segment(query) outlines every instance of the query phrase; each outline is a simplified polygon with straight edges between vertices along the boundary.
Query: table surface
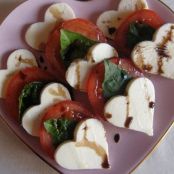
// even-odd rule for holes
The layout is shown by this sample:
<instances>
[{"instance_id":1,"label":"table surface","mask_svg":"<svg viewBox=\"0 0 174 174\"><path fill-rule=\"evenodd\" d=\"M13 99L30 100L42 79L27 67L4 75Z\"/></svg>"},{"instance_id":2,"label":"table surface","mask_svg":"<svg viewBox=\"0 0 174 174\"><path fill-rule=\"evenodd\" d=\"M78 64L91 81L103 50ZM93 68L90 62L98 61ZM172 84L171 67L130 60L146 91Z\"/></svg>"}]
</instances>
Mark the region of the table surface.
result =
<instances>
[{"instance_id":1,"label":"table surface","mask_svg":"<svg viewBox=\"0 0 174 174\"><path fill-rule=\"evenodd\" d=\"M7 127L0 119L0 173L3 174L41 174L39 173L46 174L58 174L38 157L29 150ZM167 135L156 149L149 156L133 173L136 174L174 174L174 167L173 163L174 159L174 128L172 128ZM0 0L0 23L10 12L13 9L19 4L25 0ZM174 10L174 0L163 0L168 6Z\"/></svg>"}]
</instances>

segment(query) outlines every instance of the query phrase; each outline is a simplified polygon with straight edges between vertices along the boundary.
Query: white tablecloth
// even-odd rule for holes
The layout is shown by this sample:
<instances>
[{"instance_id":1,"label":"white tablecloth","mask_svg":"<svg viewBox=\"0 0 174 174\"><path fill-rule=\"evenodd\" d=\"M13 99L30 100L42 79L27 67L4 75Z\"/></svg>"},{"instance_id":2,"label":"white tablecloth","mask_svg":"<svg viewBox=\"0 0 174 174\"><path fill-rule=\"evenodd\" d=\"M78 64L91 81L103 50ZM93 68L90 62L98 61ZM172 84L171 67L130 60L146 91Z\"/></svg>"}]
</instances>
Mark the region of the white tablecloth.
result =
<instances>
[{"instance_id":1,"label":"white tablecloth","mask_svg":"<svg viewBox=\"0 0 174 174\"><path fill-rule=\"evenodd\" d=\"M11 132L0 119L0 174L56 174L58 173L51 168L34 154L17 138ZM134 174L174 174L174 128L172 128L169 133L162 142L156 150L134 171ZM0 23L11 10L21 2L25 0L0 0ZM174 9L174 0L162 0L173 9Z\"/></svg>"}]
</instances>

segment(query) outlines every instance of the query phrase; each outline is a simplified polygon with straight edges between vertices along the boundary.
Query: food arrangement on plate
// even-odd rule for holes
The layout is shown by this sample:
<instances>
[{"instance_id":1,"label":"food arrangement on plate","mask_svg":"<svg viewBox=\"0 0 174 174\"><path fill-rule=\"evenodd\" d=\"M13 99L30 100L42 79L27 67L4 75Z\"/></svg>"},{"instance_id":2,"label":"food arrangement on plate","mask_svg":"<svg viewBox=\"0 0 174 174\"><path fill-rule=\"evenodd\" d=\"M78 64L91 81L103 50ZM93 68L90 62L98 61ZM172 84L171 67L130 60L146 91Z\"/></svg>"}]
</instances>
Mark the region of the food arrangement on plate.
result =
<instances>
[{"instance_id":1,"label":"food arrangement on plate","mask_svg":"<svg viewBox=\"0 0 174 174\"><path fill-rule=\"evenodd\" d=\"M155 88L152 81L148 77L147 73L159 75L170 79L174 79L174 72L172 68L174 64L174 23L165 23L156 12L148 8L148 3L144 0L120 0L117 10L111 10L103 12L98 18L95 24L86 19L76 18L76 13L68 3L57 3L50 6L45 13L44 20L30 25L25 34L25 42L34 50L42 53L42 57L36 58L31 51L24 49L19 49L11 53L7 61L7 69L0 71L0 97L4 98L10 114L24 129L30 135L40 138L40 142L44 151L62 167L70 170L79 169L110 169L112 166L110 161L109 146L106 136L106 131L103 124L105 121L114 126L124 128L128 131L132 130L147 134L147 136L153 136L153 123L155 104ZM82 94L84 98L79 102L74 99L74 93ZM92 109L85 105L83 100L89 100ZM44 64L43 68L39 65Z\"/></svg>"}]
</instances>

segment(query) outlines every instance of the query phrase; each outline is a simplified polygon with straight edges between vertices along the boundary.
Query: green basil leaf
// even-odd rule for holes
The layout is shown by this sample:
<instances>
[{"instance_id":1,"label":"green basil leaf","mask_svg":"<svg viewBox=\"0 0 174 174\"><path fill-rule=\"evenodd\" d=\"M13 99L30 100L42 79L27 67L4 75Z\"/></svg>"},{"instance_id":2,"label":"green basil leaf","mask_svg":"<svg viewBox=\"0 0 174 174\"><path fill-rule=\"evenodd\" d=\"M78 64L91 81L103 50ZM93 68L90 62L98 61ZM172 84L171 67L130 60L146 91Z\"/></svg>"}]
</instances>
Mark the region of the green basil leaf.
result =
<instances>
[{"instance_id":1,"label":"green basil leaf","mask_svg":"<svg viewBox=\"0 0 174 174\"><path fill-rule=\"evenodd\" d=\"M134 22L129 25L129 30L127 36L127 45L129 48L133 48L137 43L144 41L152 40L153 36L155 32L155 31L156 30L147 24L138 22Z\"/></svg>"},{"instance_id":2,"label":"green basil leaf","mask_svg":"<svg viewBox=\"0 0 174 174\"><path fill-rule=\"evenodd\" d=\"M69 140L73 139L74 130L77 124L77 121L73 120L69 120L64 118L59 118L61 119L51 119L44 122L44 126L48 134L49 133L51 135L52 141L54 146L56 147L63 142L67 140Z\"/></svg>"},{"instance_id":3,"label":"green basil leaf","mask_svg":"<svg viewBox=\"0 0 174 174\"><path fill-rule=\"evenodd\" d=\"M84 58L86 55L90 47L97 43L96 41L91 40L80 34L76 33L67 30L63 30L63 29L59 32L61 33L60 37L61 49L61 56L66 66L67 66L75 59L80 58Z\"/></svg>"},{"instance_id":4,"label":"green basil leaf","mask_svg":"<svg viewBox=\"0 0 174 174\"><path fill-rule=\"evenodd\" d=\"M27 109L31 106L36 105L40 103L40 95L41 91L45 85L45 83L41 82L32 82L32 83L25 85L25 86L22 91L19 97L19 110L20 122L22 118L22 116L26 110Z\"/></svg>"},{"instance_id":5,"label":"green basil leaf","mask_svg":"<svg viewBox=\"0 0 174 174\"><path fill-rule=\"evenodd\" d=\"M108 60L106 60L104 61L105 71L104 80L102 84L103 94L105 98L110 98L116 95L121 94L123 93L128 82L132 79L127 73L127 72L119 68L118 65L115 64Z\"/></svg>"}]
</instances>

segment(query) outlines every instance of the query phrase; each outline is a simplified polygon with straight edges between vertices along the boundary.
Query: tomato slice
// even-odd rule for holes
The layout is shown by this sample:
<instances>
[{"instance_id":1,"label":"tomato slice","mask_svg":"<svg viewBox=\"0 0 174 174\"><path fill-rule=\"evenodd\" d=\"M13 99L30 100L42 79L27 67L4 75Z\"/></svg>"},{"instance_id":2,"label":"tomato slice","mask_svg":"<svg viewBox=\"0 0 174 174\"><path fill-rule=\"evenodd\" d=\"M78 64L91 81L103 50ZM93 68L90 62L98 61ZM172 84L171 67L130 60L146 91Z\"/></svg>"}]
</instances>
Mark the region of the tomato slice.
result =
<instances>
[{"instance_id":1,"label":"tomato slice","mask_svg":"<svg viewBox=\"0 0 174 174\"><path fill-rule=\"evenodd\" d=\"M47 120L52 119L64 118L69 119L73 119L77 121L81 121L81 120L93 117L93 115L79 103L78 102L70 101L66 100L68 101L63 101L54 105L54 106L49 107L46 112L42 115L42 120L40 130L40 139L41 145L44 151L52 158L53 158L55 150L55 148L53 145L51 137L47 132L44 126L44 122Z\"/></svg>"},{"instance_id":2,"label":"tomato slice","mask_svg":"<svg viewBox=\"0 0 174 174\"><path fill-rule=\"evenodd\" d=\"M46 46L45 55L45 60L49 70L52 74L60 80L64 79L65 81L65 74L66 70L60 55L60 48L61 50L60 43L60 29L64 29L81 34L90 39L93 40L101 42L106 42L106 39L102 32L100 31L96 25L89 21L84 19L76 18L78 19L74 19L66 21L62 23L56 27L55 31L53 31L50 37Z\"/></svg>"},{"instance_id":3,"label":"tomato slice","mask_svg":"<svg viewBox=\"0 0 174 174\"><path fill-rule=\"evenodd\" d=\"M104 118L103 113L104 106L106 101L103 95L102 82L103 84L105 70L104 65L104 63L102 62L94 67L91 72L88 79L87 86L88 97L91 104L96 115L101 117ZM130 60L125 58L124 59L114 58L113 58L109 60L118 65L132 76L132 77L136 77L143 76L143 75L140 70L136 68Z\"/></svg>"},{"instance_id":4,"label":"tomato slice","mask_svg":"<svg viewBox=\"0 0 174 174\"><path fill-rule=\"evenodd\" d=\"M116 47L120 55L127 56L125 57L130 57L130 56L132 49L128 47L127 35L129 30L130 24L134 23L134 22L146 24L151 27L155 29L158 29L162 24L163 26L164 22L155 12L151 10L143 9L144 10L139 10L130 15L127 19L125 19L118 29L116 33L115 41Z\"/></svg>"},{"instance_id":5,"label":"tomato slice","mask_svg":"<svg viewBox=\"0 0 174 174\"><path fill-rule=\"evenodd\" d=\"M62 24L62 28L67 30L81 34L90 39L93 40L101 42L105 42L107 41L105 37L101 31L96 25L89 21L84 19L77 18L75 19L71 19L73 20L66 21L63 23Z\"/></svg>"},{"instance_id":6,"label":"tomato slice","mask_svg":"<svg viewBox=\"0 0 174 174\"><path fill-rule=\"evenodd\" d=\"M19 118L19 108L18 110L19 104L19 97L24 86L29 83L35 81L46 81L46 82L55 80L54 79L48 72L47 74L47 72L35 67L31 68L27 68L16 73L8 80L6 87L5 95L6 103L9 109L9 111L12 117L14 117L17 121Z\"/></svg>"}]
</instances>

